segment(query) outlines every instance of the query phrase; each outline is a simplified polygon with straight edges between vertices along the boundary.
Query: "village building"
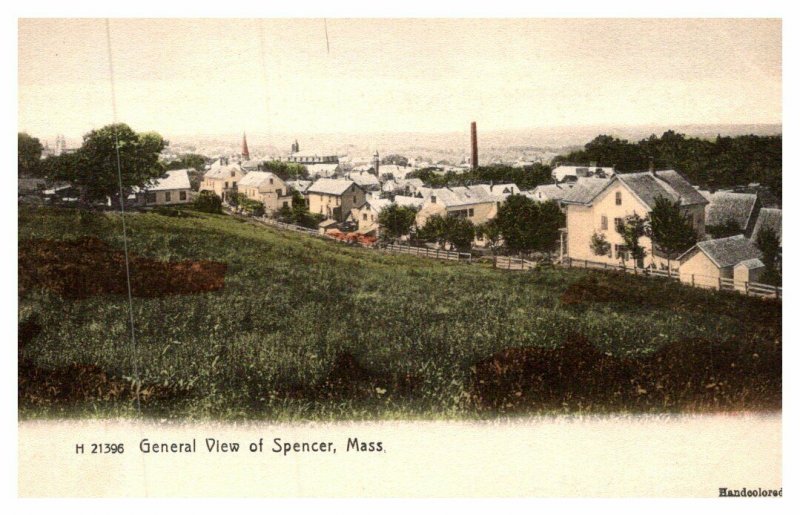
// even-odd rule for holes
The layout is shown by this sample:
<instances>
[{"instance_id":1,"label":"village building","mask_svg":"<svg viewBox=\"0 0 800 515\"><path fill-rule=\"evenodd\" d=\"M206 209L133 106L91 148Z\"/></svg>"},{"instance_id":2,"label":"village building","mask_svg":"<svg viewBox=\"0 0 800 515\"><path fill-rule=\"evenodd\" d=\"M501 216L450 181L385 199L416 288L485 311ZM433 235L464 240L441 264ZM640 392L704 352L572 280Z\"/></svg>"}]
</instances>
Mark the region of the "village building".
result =
<instances>
[{"instance_id":1,"label":"village building","mask_svg":"<svg viewBox=\"0 0 800 515\"><path fill-rule=\"evenodd\" d=\"M292 196L286 183L279 177L271 172L254 171L246 174L238 183L238 191L249 199L263 203L265 211L268 213L276 211L284 207L292 207Z\"/></svg>"},{"instance_id":2,"label":"village building","mask_svg":"<svg viewBox=\"0 0 800 515\"><path fill-rule=\"evenodd\" d=\"M380 213L386 208L392 204L392 201L385 199L370 199L360 206L352 208L351 213L351 220L358 225L358 232L364 234L369 235L380 236L380 226L378 220Z\"/></svg>"},{"instance_id":3,"label":"village building","mask_svg":"<svg viewBox=\"0 0 800 515\"><path fill-rule=\"evenodd\" d=\"M559 165L554 168L552 172L552 176L555 181L560 183L563 182L575 181L582 178L592 177L606 179L615 175L615 171L613 167L598 167L596 163L592 163L588 166L583 165Z\"/></svg>"},{"instance_id":4,"label":"village building","mask_svg":"<svg viewBox=\"0 0 800 515\"><path fill-rule=\"evenodd\" d=\"M712 194L710 200L705 209L706 226L713 227L723 226L730 221L734 221L744 235L751 235L761 206L757 194L751 193L719 192Z\"/></svg>"},{"instance_id":5,"label":"village building","mask_svg":"<svg viewBox=\"0 0 800 515\"><path fill-rule=\"evenodd\" d=\"M746 277L748 282L756 282L764 267L760 260L761 252L750 240L741 235L730 236L732 237L701 241L678 257L680 278L682 282L695 286L711 288L720 288L722 284L721 279L734 280L734 273L737 266L740 281Z\"/></svg>"},{"instance_id":6,"label":"village building","mask_svg":"<svg viewBox=\"0 0 800 515\"><path fill-rule=\"evenodd\" d=\"M398 206L413 208L418 210L422 208L425 199L419 197L407 196L396 195L393 200Z\"/></svg>"},{"instance_id":7,"label":"village building","mask_svg":"<svg viewBox=\"0 0 800 515\"><path fill-rule=\"evenodd\" d=\"M332 178L341 173L341 166L337 163L311 163L309 164L304 164L310 178L314 179L323 178Z\"/></svg>"},{"instance_id":8,"label":"village building","mask_svg":"<svg viewBox=\"0 0 800 515\"><path fill-rule=\"evenodd\" d=\"M555 201L560 202L574 186L574 183L568 183L552 184L539 185L532 190L524 193L527 196L533 200L539 202Z\"/></svg>"},{"instance_id":9,"label":"village building","mask_svg":"<svg viewBox=\"0 0 800 515\"><path fill-rule=\"evenodd\" d=\"M200 191L210 191L214 193L224 201L228 200L232 194L238 192L238 182L245 176L245 172L238 163L229 163L228 158L221 158L214 162L205 174L200 186Z\"/></svg>"},{"instance_id":10,"label":"village building","mask_svg":"<svg viewBox=\"0 0 800 515\"><path fill-rule=\"evenodd\" d=\"M366 200L366 192L353 181L344 179L318 179L307 189L306 196L310 213L321 214L327 218L342 222L348 217L354 207L360 207Z\"/></svg>"},{"instance_id":11,"label":"village building","mask_svg":"<svg viewBox=\"0 0 800 515\"><path fill-rule=\"evenodd\" d=\"M423 227L428 219L434 215L463 217L478 225L486 222L496 216L497 210L503 201L514 191L520 191L514 184L493 186L484 184L479 185L425 189L425 193L423 205L418 214L416 220L418 226Z\"/></svg>"},{"instance_id":12,"label":"village building","mask_svg":"<svg viewBox=\"0 0 800 515\"><path fill-rule=\"evenodd\" d=\"M354 182L366 191L376 191L381 189L381 184L376 175L368 172L350 172L346 177Z\"/></svg>"},{"instance_id":13,"label":"village building","mask_svg":"<svg viewBox=\"0 0 800 515\"><path fill-rule=\"evenodd\" d=\"M287 186L293 191L298 192L304 199L306 194L307 190L313 183L313 181L307 180L294 180L286 182Z\"/></svg>"},{"instance_id":14,"label":"village building","mask_svg":"<svg viewBox=\"0 0 800 515\"><path fill-rule=\"evenodd\" d=\"M621 235L616 232L617 223L636 213L643 218L652 210L658 197L663 197L680 204L682 212L690 219L695 230L700 235L704 235L705 205L709 202L679 174L673 170L618 174L609 179L586 178L578 180L575 185L563 198L562 202L566 208L567 228L562 234L561 253L571 258L612 264L627 263L632 266L630 253ZM635 265L643 268L647 264L659 267L665 267L667 262L649 239L645 236L638 241L649 255ZM596 255L592 247L593 235L606 239L609 245L608 254Z\"/></svg>"},{"instance_id":15,"label":"village building","mask_svg":"<svg viewBox=\"0 0 800 515\"><path fill-rule=\"evenodd\" d=\"M187 169L166 171L166 177L154 180L149 184L140 190L136 196L140 205L153 206L184 204L192 202L193 198L192 191Z\"/></svg>"}]
</instances>

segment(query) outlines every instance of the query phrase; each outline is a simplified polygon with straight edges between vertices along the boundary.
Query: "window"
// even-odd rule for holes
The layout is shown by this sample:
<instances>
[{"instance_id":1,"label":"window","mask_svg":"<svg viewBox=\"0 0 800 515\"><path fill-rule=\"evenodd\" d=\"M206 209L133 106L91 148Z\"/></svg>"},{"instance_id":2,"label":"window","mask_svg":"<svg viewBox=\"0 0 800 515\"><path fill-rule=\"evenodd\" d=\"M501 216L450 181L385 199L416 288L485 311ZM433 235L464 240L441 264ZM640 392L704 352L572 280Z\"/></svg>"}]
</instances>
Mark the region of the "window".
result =
<instances>
[{"instance_id":1,"label":"window","mask_svg":"<svg viewBox=\"0 0 800 515\"><path fill-rule=\"evenodd\" d=\"M224 187L227 188L228 188L228 184L227 180L224 184Z\"/></svg>"},{"instance_id":2,"label":"window","mask_svg":"<svg viewBox=\"0 0 800 515\"><path fill-rule=\"evenodd\" d=\"M270 178L269 180L269 184L272 185L273 183L273 178Z\"/></svg>"},{"instance_id":3,"label":"window","mask_svg":"<svg viewBox=\"0 0 800 515\"><path fill-rule=\"evenodd\" d=\"M230 173L231 178L232 177L235 177L235 172L232 170Z\"/></svg>"},{"instance_id":4,"label":"window","mask_svg":"<svg viewBox=\"0 0 800 515\"><path fill-rule=\"evenodd\" d=\"M615 195L615 201L616 205L622 205L622 197L621 192L617 191Z\"/></svg>"},{"instance_id":5,"label":"window","mask_svg":"<svg viewBox=\"0 0 800 515\"><path fill-rule=\"evenodd\" d=\"M170 202L171 200L171 192L165 192L165 202Z\"/></svg>"},{"instance_id":6,"label":"window","mask_svg":"<svg viewBox=\"0 0 800 515\"><path fill-rule=\"evenodd\" d=\"M179 199L182 201L186 200L186 193L185 191L181 191L180 193L179 191Z\"/></svg>"},{"instance_id":7,"label":"window","mask_svg":"<svg viewBox=\"0 0 800 515\"><path fill-rule=\"evenodd\" d=\"M362 220L365 221L369 220L368 219L368 217L367 213L364 213L362 216Z\"/></svg>"},{"instance_id":8,"label":"window","mask_svg":"<svg viewBox=\"0 0 800 515\"><path fill-rule=\"evenodd\" d=\"M626 246L624 245L615 244L614 248L616 257L622 260L627 260L628 258L628 250Z\"/></svg>"},{"instance_id":9,"label":"window","mask_svg":"<svg viewBox=\"0 0 800 515\"><path fill-rule=\"evenodd\" d=\"M474 209L470 208L468 211L468 215L469 217L473 217L474 215Z\"/></svg>"},{"instance_id":10,"label":"window","mask_svg":"<svg viewBox=\"0 0 800 515\"><path fill-rule=\"evenodd\" d=\"M430 198L431 203L436 203L436 199L437 200L435 195L432 195Z\"/></svg>"},{"instance_id":11,"label":"window","mask_svg":"<svg viewBox=\"0 0 800 515\"><path fill-rule=\"evenodd\" d=\"M355 194L353 197L353 204L356 204L357 202L357 197Z\"/></svg>"},{"instance_id":12,"label":"window","mask_svg":"<svg viewBox=\"0 0 800 515\"><path fill-rule=\"evenodd\" d=\"M607 216L603 215L601 217L601 230L608 230L608 220Z\"/></svg>"},{"instance_id":13,"label":"window","mask_svg":"<svg viewBox=\"0 0 800 515\"><path fill-rule=\"evenodd\" d=\"M614 218L614 225L615 229L621 225L622 223L622 218Z\"/></svg>"},{"instance_id":14,"label":"window","mask_svg":"<svg viewBox=\"0 0 800 515\"><path fill-rule=\"evenodd\" d=\"M284 201L283 203L283 207L289 208L288 201Z\"/></svg>"},{"instance_id":15,"label":"window","mask_svg":"<svg viewBox=\"0 0 800 515\"><path fill-rule=\"evenodd\" d=\"M282 189L277 189L276 192L278 197L282 196Z\"/></svg>"}]
</instances>

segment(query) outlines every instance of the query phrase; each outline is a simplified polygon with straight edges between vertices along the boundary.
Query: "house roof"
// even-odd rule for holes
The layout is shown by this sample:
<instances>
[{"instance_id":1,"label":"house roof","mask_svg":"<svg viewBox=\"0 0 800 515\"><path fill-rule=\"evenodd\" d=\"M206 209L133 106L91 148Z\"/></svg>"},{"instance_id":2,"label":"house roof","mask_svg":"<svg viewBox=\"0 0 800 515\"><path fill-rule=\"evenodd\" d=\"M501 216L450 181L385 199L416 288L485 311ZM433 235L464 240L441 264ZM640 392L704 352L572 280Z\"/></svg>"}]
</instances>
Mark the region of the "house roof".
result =
<instances>
[{"instance_id":1,"label":"house roof","mask_svg":"<svg viewBox=\"0 0 800 515\"><path fill-rule=\"evenodd\" d=\"M761 253L758 249L750 240L740 234L731 237L709 240L699 242L685 253L678 257L678 261L683 261L692 255L695 250L702 252L719 268L727 267L736 265L744 261L761 258Z\"/></svg>"},{"instance_id":2,"label":"house roof","mask_svg":"<svg viewBox=\"0 0 800 515\"><path fill-rule=\"evenodd\" d=\"M751 239L755 241L760 230L764 227L769 227L773 229L778 237L779 240L782 244L782 210L774 208L762 208L759 212L758 217L754 225L753 231Z\"/></svg>"},{"instance_id":3,"label":"house roof","mask_svg":"<svg viewBox=\"0 0 800 515\"><path fill-rule=\"evenodd\" d=\"M240 165L236 163L233 163L225 165L221 165L219 160L214 162L209 170L205 173L204 177L208 179L223 179L231 177L231 171L235 175L244 173Z\"/></svg>"},{"instance_id":4,"label":"house roof","mask_svg":"<svg viewBox=\"0 0 800 515\"><path fill-rule=\"evenodd\" d=\"M610 179L592 178L581 178L575 183L573 187L566 192L561 200L566 203L583 204L588 204L610 183Z\"/></svg>"},{"instance_id":5,"label":"house roof","mask_svg":"<svg viewBox=\"0 0 800 515\"><path fill-rule=\"evenodd\" d=\"M187 169L181 169L168 171L166 177L155 180L148 185L145 189L149 191L178 190L183 189L191 189L191 186Z\"/></svg>"},{"instance_id":6,"label":"house roof","mask_svg":"<svg viewBox=\"0 0 800 515\"><path fill-rule=\"evenodd\" d=\"M287 185L297 191L301 193L305 193L312 183L312 181L302 180L295 180L293 181L287 181Z\"/></svg>"},{"instance_id":7,"label":"house roof","mask_svg":"<svg viewBox=\"0 0 800 515\"><path fill-rule=\"evenodd\" d=\"M723 225L730 219L734 220L739 225L740 229L745 230L748 226L756 205L757 195L748 193L718 192L713 194L710 202L706 207L706 226L718 226Z\"/></svg>"},{"instance_id":8,"label":"house roof","mask_svg":"<svg viewBox=\"0 0 800 515\"><path fill-rule=\"evenodd\" d=\"M344 179L329 179L323 178L316 181L307 189L307 193L318 193L334 195L342 195L350 186L355 184L353 181Z\"/></svg>"},{"instance_id":9,"label":"house roof","mask_svg":"<svg viewBox=\"0 0 800 515\"><path fill-rule=\"evenodd\" d=\"M757 258L752 258L754 259L749 259L741 262L735 265L735 268L743 267L749 269L756 269L761 268L765 266L761 260Z\"/></svg>"},{"instance_id":10,"label":"house roof","mask_svg":"<svg viewBox=\"0 0 800 515\"><path fill-rule=\"evenodd\" d=\"M563 184L546 184L537 186L531 191L526 193L526 195L535 200L540 200L537 193L541 193L543 197L549 200L562 200L570 190L574 188L574 183L565 183Z\"/></svg>"},{"instance_id":11,"label":"house roof","mask_svg":"<svg viewBox=\"0 0 800 515\"><path fill-rule=\"evenodd\" d=\"M665 197L673 201L678 201L682 205L688 205L707 204L708 202L693 186L674 170L646 172L619 174L614 177L627 186L651 209L655 207L655 202L658 197Z\"/></svg>"},{"instance_id":12,"label":"house roof","mask_svg":"<svg viewBox=\"0 0 800 515\"><path fill-rule=\"evenodd\" d=\"M426 200L430 200L433 197L437 198L435 203L448 207L452 207L485 203L492 203L504 200L508 194L504 194L498 191L494 192L490 190L490 186L485 184L478 185L450 187L431 189L426 191Z\"/></svg>"},{"instance_id":13,"label":"house roof","mask_svg":"<svg viewBox=\"0 0 800 515\"><path fill-rule=\"evenodd\" d=\"M394 197L394 201L398 206L413 207L418 208L422 206L424 201L422 198L407 196L402 196L398 195Z\"/></svg>"},{"instance_id":14,"label":"house roof","mask_svg":"<svg viewBox=\"0 0 800 515\"><path fill-rule=\"evenodd\" d=\"M335 173L339 168L339 163L314 163L312 164L306 164L304 165L311 176L316 175L320 176L327 177Z\"/></svg>"},{"instance_id":15,"label":"house roof","mask_svg":"<svg viewBox=\"0 0 800 515\"><path fill-rule=\"evenodd\" d=\"M360 186L378 186L380 183L377 176L371 173L367 172L351 172L348 176L348 178Z\"/></svg>"},{"instance_id":16,"label":"house roof","mask_svg":"<svg viewBox=\"0 0 800 515\"><path fill-rule=\"evenodd\" d=\"M251 171L244 176L239 182L239 186L246 186L259 187L270 179L282 181L278 176L271 172Z\"/></svg>"},{"instance_id":17,"label":"house roof","mask_svg":"<svg viewBox=\"0 0 800 515\"><path fill-rule=\"evenodd\" d=\"M363 205L358 208L360 209L366 206L370 207L373 210L377 213L379 213L388 206L392 204L392 201L388 199L370 199Z\"/></svg>"}]
</instances>

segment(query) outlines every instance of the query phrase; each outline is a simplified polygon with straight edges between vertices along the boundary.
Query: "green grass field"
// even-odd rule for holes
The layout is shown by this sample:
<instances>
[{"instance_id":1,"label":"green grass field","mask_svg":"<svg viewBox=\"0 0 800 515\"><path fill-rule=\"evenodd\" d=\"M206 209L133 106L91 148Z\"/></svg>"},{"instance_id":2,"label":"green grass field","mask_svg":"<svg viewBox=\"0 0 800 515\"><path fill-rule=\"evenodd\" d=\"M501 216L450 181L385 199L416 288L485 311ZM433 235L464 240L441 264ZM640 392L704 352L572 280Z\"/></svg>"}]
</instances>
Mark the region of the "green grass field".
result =
<instances>
[{"instance_id":1,"label":"green grass field","mask_svg":"<svg viewBox=\"0 0 800 515\"><path fill-rule=\"evenodd\" d=\"M555 268L522 273L494 270L486 265L449 263L408 256L396 256L241 221L228 216L189 212L189 218L137 213L127 215L130 252L160 260L205 259L228 263L224 289L205 293L133 299L138 371L142 383L168 392L140 405L143 415L184 419L267 419L271 420L425 418L479 418L496 416L497 410L478 409L469 399L476 383L475 364L506 348L558 348L579 334L602 355L628 361L644 358L669 345L698 346L686 359L696 360L708 349L714 367L703 380L719 382L719 370L731 375L729 363L716 363L714 352L771 363L751 371L755 381L720 394L720 399L684 397L678 391L652 401L591 404L567 392L558 404L531 401L513 413L600 412L623 410L666 412L686 410L780 408L781 303L705 291L658 280L580 270ZM106 295L71 301L46 288L32 287L19 294L19 323L35 319L37 330L20 342L20 360L39 370L58 370L73 364L94 365L122 384L132 379L134 367L128 319L127 296ZM93 235L121 250L123 242L120 215L19 207L20 250L28 239L68 240ZM46 417L135 416L137 407L130 395L108 394L101 387L77 399L56 395L33 402L20 391L20 417ZM575 283L606 292L605 298L566 302L563 294ZM660 383L646 388L622 378L616 386L627 400L628 387L655 391ZM686 388L703 392L720 386L693 385Z\"/></svg>"}]
</instances>

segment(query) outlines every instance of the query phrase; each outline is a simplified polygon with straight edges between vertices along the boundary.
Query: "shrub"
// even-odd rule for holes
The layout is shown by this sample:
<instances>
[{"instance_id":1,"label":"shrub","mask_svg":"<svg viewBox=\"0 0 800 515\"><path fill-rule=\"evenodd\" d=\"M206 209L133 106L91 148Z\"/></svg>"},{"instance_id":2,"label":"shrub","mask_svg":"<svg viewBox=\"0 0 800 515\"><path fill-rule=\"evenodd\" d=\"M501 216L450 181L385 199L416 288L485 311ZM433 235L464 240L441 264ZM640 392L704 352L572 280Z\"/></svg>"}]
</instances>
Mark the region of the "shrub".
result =
<instances>
[{"instance_id":1,"label":"shrub","mask_svg":"<svg viewBox=\"0 0 800 515\"><path fill-rule=\"evenodd\" d=\"M222 213L222 202L220 197L213 192L209 191L201 191L197 196L194 202L194 208L199 211L209 213Z\"/></svg>"}]
</instances>

